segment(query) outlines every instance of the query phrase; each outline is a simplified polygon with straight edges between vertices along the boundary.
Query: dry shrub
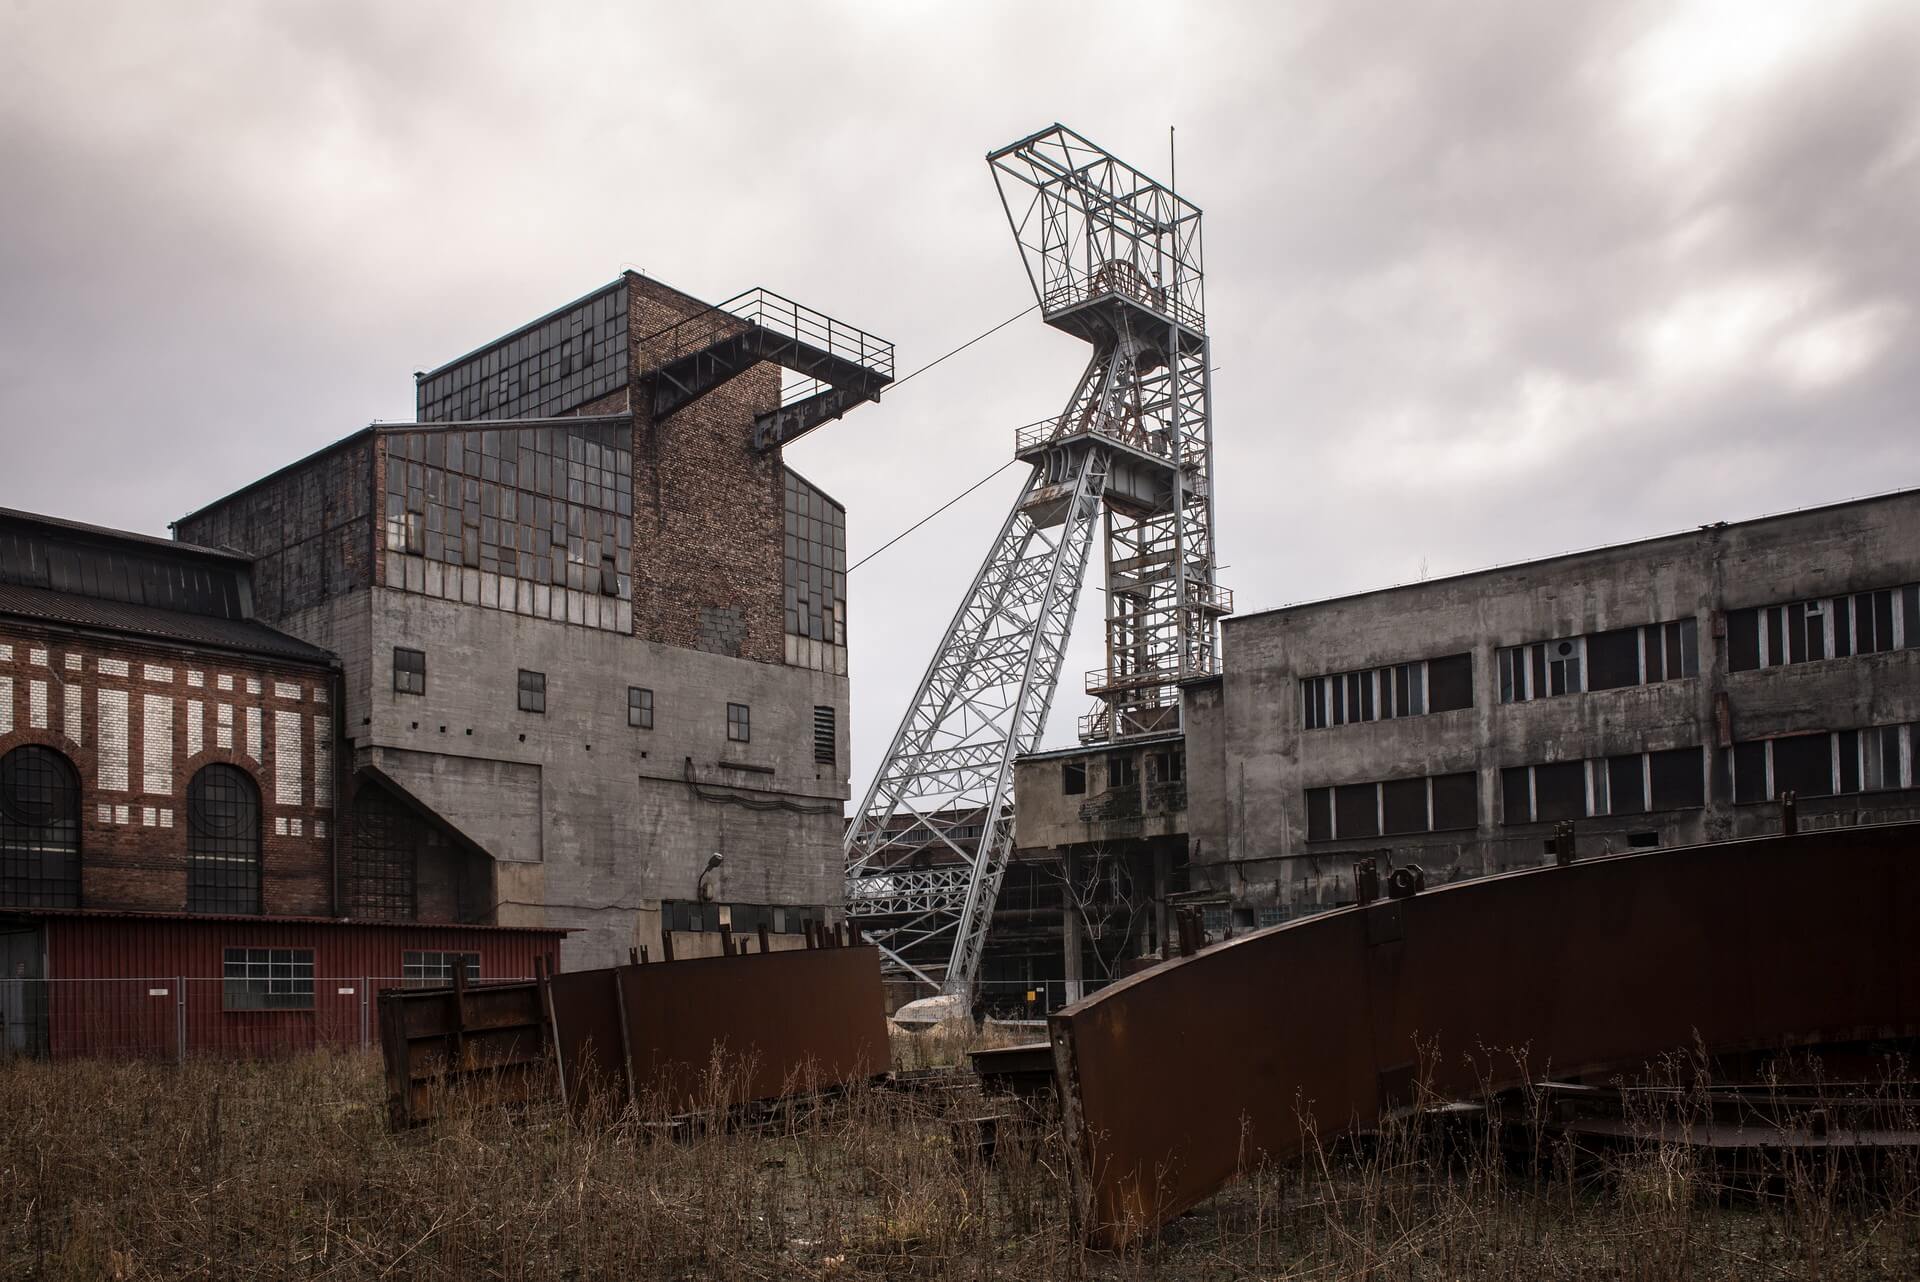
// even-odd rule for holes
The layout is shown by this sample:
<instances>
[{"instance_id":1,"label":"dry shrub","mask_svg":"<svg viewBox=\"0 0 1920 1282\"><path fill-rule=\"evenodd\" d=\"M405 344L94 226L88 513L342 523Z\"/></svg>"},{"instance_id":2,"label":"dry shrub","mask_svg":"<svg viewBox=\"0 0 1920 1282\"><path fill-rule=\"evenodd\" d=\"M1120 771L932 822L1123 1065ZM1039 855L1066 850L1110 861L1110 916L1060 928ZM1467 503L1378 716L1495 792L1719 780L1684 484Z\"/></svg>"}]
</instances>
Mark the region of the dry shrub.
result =
<instances>
[{"instance_id":1,"label":"dry shrub","mask_svg":"<svg viewBox=\"0 0 1920 1282\"><path fill-rule=\"evenodd\" d=\"M936 1077L914 1092L865 1086L769 1108L742 1109L739 1066L717 1056L692 1103L647 1097L617 1111L597 1101L577 1123L553 1103L514 1107L479 1090L448 1099L442 1121L401 1135L387 1132L376 1059L323 1054L259 1064L0 1063L0 1276L10 1278L849 1279L1116 1278L1906 1278L1920 1275L1920 1185L1911 1151L1826 1157L1792 1149L1732 1172L1681 1141L1706 1083L1696 1066L1669 1064L1666 1092L1640 1095L1630 1142L1600 1154L1553 1142L1538 1102L1524 1092L1491 1100L1483 1124L1452 1125L1465 1115L1414 1108L1364 1139L1314 1144L1299 1160L1269 1165L1248 1154L1244 1180L1120 1254L1088 1252L1068 1221L1072 1192L1054 1120ZM959 1032L895 1043L905 1067L962 1059L969 1040ZM1885 1092L1860 1098L1860 1117L1897 1130L1918 1124L1911 1099ZM981 1116L999 1118L992 1162L978 1153Z\"/></svg>"}]
</instances>

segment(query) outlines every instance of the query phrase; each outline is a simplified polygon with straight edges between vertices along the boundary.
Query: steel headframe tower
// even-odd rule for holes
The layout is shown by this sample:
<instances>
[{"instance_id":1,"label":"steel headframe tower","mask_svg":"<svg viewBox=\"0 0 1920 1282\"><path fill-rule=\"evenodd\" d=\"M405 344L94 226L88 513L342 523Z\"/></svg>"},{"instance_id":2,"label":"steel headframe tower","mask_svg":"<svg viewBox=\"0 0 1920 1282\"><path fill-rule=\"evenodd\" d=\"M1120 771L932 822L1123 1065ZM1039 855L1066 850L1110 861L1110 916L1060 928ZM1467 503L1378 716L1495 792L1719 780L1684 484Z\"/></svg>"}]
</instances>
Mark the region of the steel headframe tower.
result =
<instances>
[{"instance_id":1,"label":"steel headframe tower","mask_svg":"<svg viewBox=\"0 0 1920 1282\"><path fill-rule=\"evenodd\" d=\"M1200 209L1058 123L987 156L1045 321L1090 343L1092 357L1060 416L1016 433L1015 454L1033 469L939 645L845 843L848 909L883 951L891 968L951 994L970 995L1012 842L1011 781L1014 758L1037 747L1052 699L1097 523L1104 524L1107 598L1106 666L1087 674L1086 690L1098 700L1079 726L1083 742L1119 741L1179 727L1178 682L1215 671L1218 616L1230 610L1230 597L1214 583L1208 345L1204 324Z\"/></svg>"}]
</instances>

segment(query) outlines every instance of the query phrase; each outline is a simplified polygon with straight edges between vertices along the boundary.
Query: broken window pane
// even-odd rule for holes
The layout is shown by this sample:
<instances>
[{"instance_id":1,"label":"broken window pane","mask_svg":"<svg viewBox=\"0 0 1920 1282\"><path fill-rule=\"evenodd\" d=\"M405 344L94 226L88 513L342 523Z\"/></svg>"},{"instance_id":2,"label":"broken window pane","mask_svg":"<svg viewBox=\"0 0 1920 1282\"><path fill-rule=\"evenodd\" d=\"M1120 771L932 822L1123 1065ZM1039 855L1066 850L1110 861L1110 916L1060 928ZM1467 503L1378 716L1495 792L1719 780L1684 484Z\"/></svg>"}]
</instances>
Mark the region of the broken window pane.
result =
<instances>
[{"instance_id":1,"label":"broken window pane","mask_svg":"<svg viewBox=\"0 0 1920 1282\"><path fill-rule=\"evenodd\" d=\"M1087 789L1087 770L1084 762L1069 762L1062 765L1062 787L1064 795L1084 795Z\"/></svg>"}]
</instances>

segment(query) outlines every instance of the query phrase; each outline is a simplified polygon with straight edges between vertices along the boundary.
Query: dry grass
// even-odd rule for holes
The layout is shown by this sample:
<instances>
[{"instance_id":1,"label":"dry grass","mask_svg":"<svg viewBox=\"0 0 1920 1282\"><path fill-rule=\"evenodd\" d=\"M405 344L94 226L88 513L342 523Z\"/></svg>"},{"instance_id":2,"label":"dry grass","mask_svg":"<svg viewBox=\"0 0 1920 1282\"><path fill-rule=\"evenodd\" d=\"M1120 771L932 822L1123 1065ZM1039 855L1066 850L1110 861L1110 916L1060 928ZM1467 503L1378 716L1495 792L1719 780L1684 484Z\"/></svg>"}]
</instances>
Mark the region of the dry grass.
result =
<instances>
[{"instance_id":1,"label":"dry grass","mask_svg":"<svg viewBox=\"0 0 1920 1282\"><path fill-rule=\"evenodd\" d=\"M1286 1166L1263 1167L1151 1239L1120 1255L1086 1251L1065 1221L1070 1198L1057 1137L1044 1120L1005 1130L992 1164L977 1159L965 1119L1005 1107L964 1091L917 1094L864 1088L811 1109L791 1109L757 1130L702 1128L694 1139L662 1140L659 1119L635 1115L580 1127L546 1106L517 1114L478 1100L435 1127L397 1136L386 1132L377 1061L367 1057L319 1055L272 1064L0 1064L0 1278L833 1278L1369 1278L1908 1278L1920 1276L1920 1182L1906 1159L1874 1171L1792 1160L1736 1189L1686 1147L1644 1140L1604 1159L1538 1151L1514 1161L1485 1128L1442 1137L1418 1125L1395 1126L1363 1146L1329 1146ZM904 1068L951 1060L965 1047L951 1039L906 1041L896 1048Z\"/></svg>"}]
</instances>

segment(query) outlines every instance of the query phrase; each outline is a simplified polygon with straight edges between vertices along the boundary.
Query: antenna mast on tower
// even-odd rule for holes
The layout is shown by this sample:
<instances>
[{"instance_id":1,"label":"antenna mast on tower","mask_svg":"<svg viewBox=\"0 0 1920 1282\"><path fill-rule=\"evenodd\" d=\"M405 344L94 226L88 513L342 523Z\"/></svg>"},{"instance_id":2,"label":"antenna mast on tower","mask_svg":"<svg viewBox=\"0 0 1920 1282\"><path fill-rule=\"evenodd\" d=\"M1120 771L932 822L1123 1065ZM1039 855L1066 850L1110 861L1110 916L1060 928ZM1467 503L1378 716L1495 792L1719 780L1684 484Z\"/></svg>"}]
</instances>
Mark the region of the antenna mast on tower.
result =
<instances>
[{"instance_id":1,"label":"antenna mast on tower","mask_svg":"<svg viewBox=\"0 0 1920 1282\"><path fill-rule=\"evenodd\" d=\"M1015 454L1033 469L936 651L845 842L848 911L881 948L890 969L948 993L970 995L1012 840L1013 759L1037 748L1054 692L1096 525L1103 527L1107 599L1104 667L1088 673L1084 689L1097 700L1078 725L1083 743L1116 742L1179 728L1178 683L1216 671L1218 618L1231 610L1231 596L1214 583L1209 367L1199 208L1058 123L987 156L1045 321L1090 343L1092 357L1060 416L1016 433Z\"/></svg>"}]
</instances>

